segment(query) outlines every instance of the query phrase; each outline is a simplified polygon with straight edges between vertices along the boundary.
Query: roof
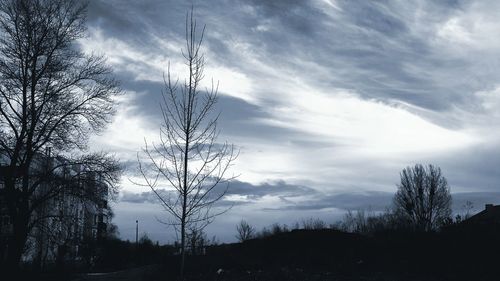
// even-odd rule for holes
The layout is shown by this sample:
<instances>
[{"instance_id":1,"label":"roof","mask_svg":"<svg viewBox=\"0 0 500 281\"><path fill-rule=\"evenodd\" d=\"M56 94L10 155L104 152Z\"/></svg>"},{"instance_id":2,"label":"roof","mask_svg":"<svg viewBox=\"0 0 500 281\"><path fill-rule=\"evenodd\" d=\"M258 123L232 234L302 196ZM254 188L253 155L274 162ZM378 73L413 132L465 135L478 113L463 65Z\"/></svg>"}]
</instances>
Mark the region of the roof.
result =
<instances>
[{"instance_id":1,"label":"roof","mask_svg":"<svg viewBox=\"0 0 500 281\"><path fill-rule=\"evenodd\" d=\"M490 224L500 224L500 205L495 206L491 204L487 204L484 210L464 221L466 223L471 223Z\"/></svg>"}]
</instances>

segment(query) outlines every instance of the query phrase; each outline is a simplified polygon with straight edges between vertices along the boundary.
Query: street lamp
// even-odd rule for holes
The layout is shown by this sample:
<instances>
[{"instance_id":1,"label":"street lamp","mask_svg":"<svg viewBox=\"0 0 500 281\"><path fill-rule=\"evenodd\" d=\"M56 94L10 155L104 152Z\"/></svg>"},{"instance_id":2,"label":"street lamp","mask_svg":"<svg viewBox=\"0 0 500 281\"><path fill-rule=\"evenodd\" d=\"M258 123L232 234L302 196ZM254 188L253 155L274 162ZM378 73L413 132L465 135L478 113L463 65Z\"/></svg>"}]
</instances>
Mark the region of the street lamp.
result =
<instances>
[{"instance_id":1,"label":"street lamp","mask_svg":"<svg viewBox=\"0 0 500 281\"><path fill-rule=\"evenodd\" d=\"M136 220L136 246L138 243L138 220Z\"/></svg>"}]
</instances>

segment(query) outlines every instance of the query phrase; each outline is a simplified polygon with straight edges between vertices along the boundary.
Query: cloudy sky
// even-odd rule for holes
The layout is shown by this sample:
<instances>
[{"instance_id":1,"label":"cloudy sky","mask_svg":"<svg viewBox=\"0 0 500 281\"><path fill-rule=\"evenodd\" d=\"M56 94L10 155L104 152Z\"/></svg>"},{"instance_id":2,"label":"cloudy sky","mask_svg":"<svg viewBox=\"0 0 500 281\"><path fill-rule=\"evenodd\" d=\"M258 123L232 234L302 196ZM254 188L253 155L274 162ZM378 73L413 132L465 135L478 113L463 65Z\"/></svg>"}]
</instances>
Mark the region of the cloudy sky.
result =
<instances>
[{"instance_id":1,"label":"cloudy sky","mask_svg":"<svg viewBox=\"0 0 500 281\"><path fill-rule=\"evenodd\" d=\"M231 172L240 176L231 186L225 201L235 206L207 229L209 236L216 235L220 241L234 241L236 222L243 219L259 228L275 222L290 223L316 216L330 223L338 220L346 210L367 209L378 211L390 206L401 168L418 163L431 163L441 167L454 195L454 208L458 213L465 200L472 200L478 212L485 203L500 203L500 70L500 1L437 1L233 0L195 1L195 16L199 24L207 24L203 48L206 58L206 86L213 79L220 82L218 108L221 112L219 140L233 143L242 151ZM91 1L88 13L89 37L81 41L82 49L106 55L125 93L119 99L118 113L106 131L92 140L93 149L113 151L128 167L122 183L122 192L114 205L117 224L124 239L133 239L136 219L140 220L140 231L163 243L175 239L173 231L156 220L167 216L147 189L133 185L128 179L135 179L136 155L146 141L155 141L159 138L160 112L158 104L163 86L162 76L170 62L173 75L182 77L186 70L182 60L185 17L192 4L183 0Z\"/></svg>"}]
</instances>

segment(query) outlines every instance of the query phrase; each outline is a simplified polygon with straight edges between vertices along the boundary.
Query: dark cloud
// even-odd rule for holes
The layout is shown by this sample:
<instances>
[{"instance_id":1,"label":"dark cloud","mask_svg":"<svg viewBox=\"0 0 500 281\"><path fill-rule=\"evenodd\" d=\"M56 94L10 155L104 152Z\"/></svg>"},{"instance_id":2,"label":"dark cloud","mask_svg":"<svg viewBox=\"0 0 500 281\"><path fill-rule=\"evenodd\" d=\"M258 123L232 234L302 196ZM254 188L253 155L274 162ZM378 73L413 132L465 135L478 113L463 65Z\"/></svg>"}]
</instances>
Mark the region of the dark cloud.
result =
<instances>
[{"instance_id":1,"label":"dark cloud","mask_svg":"<svg viewBox=\"0 0 500 281\"><path fill-rule=\"evenodd\" d=\"M241 58L242 54L233 48L233 42L251 42L253 54L273 62L277 68L285 67L302 71L304 62L313 62L330 69L327 80L319 73L303 73L301 79L322 85L326 88L334 86L357 90L363 97L380 99L397 99L430 109L447 109L450 105L450 96L454 97L454 103L460 100L461 96L435 85L431 77L419 76L406 70L405 65L414 63L421 64L421 68L440 67L441 61L433 56L425 56L430 52L424 39L409 34L402 15L397 14L389 3L356 2L348 1L340 3L341 12L329 16L306 1L258 1L237 3L232 5L223 1L216 1L209 6L204 3L197 3L196 10L201 21L208 23L207 39L206 43L215 57L210 57L210 63L228 65L245 73L255 72ZM146 53L162 53L160 47L154 40L154 36L167 40L183 38L185 12L190 7L184 3L166 3L153 1L125 3L115 3L95 1L90 6L90 25L99 27L106 37L117 38ZM137 73L125 73L118 68L119 79L124 82L124 88L149 93L153 97L141 99L142 108L144 113L154 111L156 94L161 90L161 84L137 81L131 77ZM268 26L269 30L262 32L250 31L262 24ZM245 13L244 8L250 4L256 13ZM239 125L229 129L241 132L248 132ZM248 111L242 110L240 119L249 118ZM178 57L179 53L173 54L165 53L165 57ZM227 14L229 7L235 11ZM137 62L131 61L126 63L132 65ZM395 37L400 37L395 43Z\"/></svg>"},{"instance_id":2,"label":"dark cloud","mask_svg":"<svg viewBox=\"0 0 500 281\"><path fill-rule=\"evenodd\" d=\"M391 204L393 192L382 192L373 190L394 191L399 170L415 162L436 164L441 167L451 186L454 197L453 207L457 212L468 199L479 209L483 204L500 202L497 191L500 180L500 147L495 139L491 144L480 143L452 153L412 154L413 160L387 156L388 164L345 154L339 138L326 140L305 135L303 128L270 125L261 121L272 119L270 113L276 108L288 105L280 87L284 84L312 86L323 93L335 95L338 88L352 90L362 99L394 106L409 103L408 111L441 126L455 130L465 127L484 111L483 100L473 93L480 91L493 91L500 80L500 63L495 53L465 49L459 44L442 40L437 32L452 18L466 14L475 5L470 1L335 1L338 9L319 5L320 1L255 0L249 1L214 0L210 1L195 1L195 13L199 22L208 25L204 45L208 55L207 66L226 68L242 74L249 79L251 101L229 96L230 92L221 92L218 107L222 112L219 125L224 135L249 140L245 145L261 144L268 141L276 146L289 145L291 155L298 151L317 157L321 148L336 148L341 160L328 163L304 159L316 171L322 171L332 187L309 185L295 185L285 181L257 184L234 181L227 195L245 196L247 201L222 201L224 205L242 204L261 199L266 195L281 198L282 206L272 211L315 211L336 208L344 210L367 209L382 211ZM151 0L141 1L90 1L89 14L89 31L99 31L103 39L116 39L140 54L156 54L155 58L176 59L180 57L180 50L165 49L157 40L176 44L184 38L185 16L192 2ZM151 71L151 65L132 56L120 57L122 66L138 66L114 68L124 90L139 93L130 98L134 107L130 113L141 117L155 129L160 123L159 103L163 83L138 78L140 71ZM124 191L120 198L121 202L136 205L158 202L150 192L134 193ZM123 164L133 170L136 161L130 160ZM111 50L121 55L122 49ZM163 69L154 69L160 76ZM307 92L302 98L308 100Z\"/></svg>"},{"instance_id":3,"label":"dark cloud","mask_svg":"<svg viewBox=\"0 0 500 281\"><path fill-rule=\"evenodd\" d=\"M107 1L91 1L89 7L88 18L90 27L98 27L106 36L124 39L131 43L143 45L144 47L149 46L148 41L152 36L161 33L165 34L173 32L182 34L185 21L185 16L190 7L190 3L174 3L167 1L150 0L136 1L105 0Z\"/></svg>"},{"instance_id":4,"label":"dark cloud","mask_svg":"<svg viewBox=\"0 0 500 281\"><path fill-rule=\"evenodd\" d=\"M119 197L119 201L121 202L136 203L160 203L156 196L153 192L146 192L136 193L125 191L121 192L121 193Z\"/></svg>"},{"instance_id":5,"label":"dark cloud","mask_svg":"<svg viewBox=\"0 0 500 281\"><path fill-rule=\"evenodd\" d=\"M259 185L255 185L245 182L235 180L230 183L225 197L233 195L243 196L250 200L256 200L265 196L276 196L285 198L290 197L294 197L310 195L317 193L314 189L305 186L289 184L283 181L279 181L271 183L264 183ZM139 193L135 193L126 191L123 191L118 199L123 202L136 203L152 203L159 202L155 194L151 191ZM233 203L240 204L245 202L237 201L233 202L229 199L225 198L226 203ZM225 184L219 187L221 191L226 188ZM161 194L167 195L168 192L162 189ZM215 192L219 192L216 189Z\"/></svg>"},{"instance_id":6,"label":"dark cloud","mask_svg":"<svg viewBox=\"0 0 500 281\"><path fill-rule=\"evenodd\" d=\"M498 167L500 167L500 148L496 146L484 145L479 145L463 151L460 151L455 154L442 157L434 157L429 162L439 165L452 188L460 189L462 191L478 191L487 192L500 191L500 173L498 173Z\"/></svg>"},{"instance_id":7,"label":"dark cloud","mask_svg":"<svg viewBox=\"0 0 500 281\"><path fill-rule=\"evenodd\" d=\"M347 211L363 210L377 212L382 212L391 209L394 193L373 191L359 193L345 193L327 196L319 196L313 200L308 200L297 203L290 204L286 206L277 208L268 208L267 210L279 211L296 210L308 211L329 209L333 208L340 209ZM474 213L484 210L485 204L495 204L500 202L500 192L463 192L461 193L452 193L452 209L455 214L462 214L467 211L465 206L467 202L471 202L473 207L470 211Z\"/></svg>"},{"instance_id":8,"label":"dark cloud","mask_svg":"<svg viewBox=\"0 0 500 281\"><path fill-rule=\"evenodd\" d=\"M265 136L268 138L276 140L285 139L293 139L293 136L299 136L302 134L290 129L255 122L254 120L270 118L269 113L263 110L263 107L255 105L240 99L219 93L219 98L216 107L216 111L220 112L219 123L219 127L224 129L224 134L242 137L252 137ZM132 74L120 72L118 76L122 82L122 87L128 90L140 93L129 103L134 105L134 110L129 114L135 114L139 115L150 123L153 128L157 128L161 124L162 120L160 105L162 101L161 92L165 90L165 85L161 82L143 81L134 81Z\"/></svg>"},{"instance_id":9,"label":"dark cloud","mask_svg":"<svg viewBox=\"0 0 500 281\"><path fill-rule=\"evenodd\" d=\"M355 24L364 28L380 32L384 36L389 36L393 37L408 31L406 25L403 21L384 11L387 7L379 2L361 1L362 2L345 1L341 7L348 16L353 19Z\"/></svg>"},{"instance_id":10,"label":"dark cloud","mask_svg":"<svg viewBox=\"0 0 500 281\"><path fill-rule=\"evenodd\" d=\"M220 95L217 105L217 109L220 109L221 114L219 120L220 128L224 128L224 132L226 135L230 135L242 137L260 137L264 136L269 139L277 140L278 141L291 139L291 136L296 136L301 134L289 128L285 128L257 122L255 120L270 118L269 112L264 111L262 107L246 102L244 100L225 95Z\"/></svg>"},{"instance_id":11,"label":"dark cloud","mask_svg":"<svg viewBox=\"0 0 500 281\"><path fill-rule=\"evenodd\" d=\"M292 185L282 181L257 185L239 181L233 181L230 186L226 198L216 205L219 207L248 204L265 196L274 196L280 198L284 206L273 208L262 208L266 211L311 211L329 209L333 208L347 211L350 210L364 210L376 212L382 212L391 208L394 193L388 192L373 191L342 193L328 195L306 186ZM464 192L452 193L452 208L455 214L459 214L465 212L465 206L468 200L473 206L473 212L478 212L482 210L485 204L491 204L496 202L500 202L500 191L494 192ZM119 201L129 203L160 203L153 192L134 193L130 192L122 192ZM248 201L233 201L227 198L229 195L237 195L246 197ZM313 198L300 200L298 203L290 200L295 197L302 197ZM166 193L163 189L161 192Z\"/></svg>"},{"instance_id":12,"label":"dark cloud","mask_svg":"<svg viewBox=\"0 0 500 281\"><path fill-rule=\"evenodd\" d=\"M245 73L255 72L242 59L242 55L234 46L235 42L250 42L252 53L274 63L277 68L290 67L303 75L302 79L321 84L326 88L334 86L357 90L364 97L382 100L395 99L433 110L444 111L455 105L470 104L469 92L485 86L483 82L477 85L465 84L452 78L454 69L467 69L471 66L467 59L447 58L432 46L427 34L408 25L414 24L417 11L430 28L436 28L452 15L464 9L462 1L441 2L409 3L405 6L400 3L389 1L339 1L339 10L327 12L307 1L230 1L220 0L195 3L195 8L199 21L208 24L206 43L213 53L209 63L228 65ZM137 2L109 1L91 1L89 21L91 26L99 27L106 37L117 38L126 42L145 52L162 53L161 47L153 40L157 37L166 40L183 38L185 15L191 3L155 1L150 0ZM312 62L329 69L328 78L316 72L303 73L303 64ZM433 73L445 74L446 81L436 81ZM261 32L255 29L261 25L266 26L267 30ZM180 56L166 53L165 56ZM249 6L254 12L247 12Z\"/></svg>"},{"instance_id":13,"label":"dark cloud","mask_svg":"<svg viewBox=\"0 0 500 281\"><path fill-rule=\"evenodd\" d=\"M474 213L480 212L485 208L485 204L498 204L500 201L500 192L464 192L462 193L454 193L452 196L453 201L452 202L452 207L455 214L463 214L467 211L466 206L467 201L471 202L473 209L468 211Z\"/></svg>"},{"instance_id":14,"label":"dark cloud","mask_svg":"<svg viewBox=\"0 0 500 281\"><path fill-rule=\"evenodd\" d=\"M271 183L264 183L259 185L255 185L248 183L239 181L235 181L230 184L230 188L228 190L228 195L234 195L247 196L254 199L263 197L267 195L287 197L293 197L309 195L316 193L317 191L309 187L298 185L288 184L284 181L279 181Z\"/></svg>"},{"instance_id":15,"label":"dark cloud","mask_svg":"<svg viewBox=\"0 0 500 281\"><path fill-rule=\"evenodd\" d=\"M331 195L319 194L311 200L304 200L298 203L288 205L283 207L275 208L270 208L267 210L304 210L302 211L320 210L334 208L345 210L360 210L383 211L390 207L392 201L393 193L373 191L369 191L363 192L344 193Z\"/></svg>"},{"instance_id":16,"label":"dark cloud","mask_svg":"<svg viewBox=\"0 0 500 281\"><path fill-rule=\"evenodd\" d=\"M258 0L253 0L251 2L259 15L265 19L275 19L278 21L274 24L279 24L283 30L277 30L276 34L281 34L280 38L286 37L288 32L293 32L295 35L298 34L306 36L312 36L317 30L314 22L319 20L326 15L319 9L308 4L307 2L298 0L289 1L285 0L272 1Z\"/></svg>"}]
</instances>

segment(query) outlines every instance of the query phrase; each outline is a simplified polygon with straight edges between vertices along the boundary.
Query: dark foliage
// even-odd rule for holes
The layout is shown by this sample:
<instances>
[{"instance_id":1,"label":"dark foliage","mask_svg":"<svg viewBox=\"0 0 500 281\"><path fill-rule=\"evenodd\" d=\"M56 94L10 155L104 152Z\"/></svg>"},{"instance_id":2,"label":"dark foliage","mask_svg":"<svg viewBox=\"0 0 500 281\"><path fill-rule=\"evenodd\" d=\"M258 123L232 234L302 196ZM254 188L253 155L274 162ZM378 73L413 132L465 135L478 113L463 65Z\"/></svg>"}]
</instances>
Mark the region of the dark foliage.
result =
<instances>
[{"instance_id":1,"label":"dark foliage","mask_svg":"<svg viewBox=\"0 0 500 281\"><path fill-rule=\"evenodd\" d=\"M99 272L113 271L126 269L128 268L146 265L166 262L169 256L173 255L175 250L173 246L161 246L154 243L147 236L142 238L141 238L138 244L127 241L123 241L118 239L109 239L102 241L96 245L99 253L93 265L89 270Z\"/></svg>"},{"instance_id":2,"label":"dark foliage","mask_svg":"<svg viewBox=\"0 0 500 281\"><path fill-rule=\"evenodd\" d=\"M222 245L209 248L207 256L189 257L196 266L188 268L188 280L205 280L209 278L215 280L496 280L500 273L493 254L500 250L500 226L468 226L461 224L455 224L437 232L416 232L412 230L392 230L382 231L370 236L346 233L334 230L295 230L257 239L251 239L241 243Z\"/></svg>"},{"instance_id":3,"label":"dark foliage","mask_svg":"<svg viewBox=\"0 0 500 281\"><path fill-rule=\"evenodd\" d=\"M115 97L120 91L104 57L84 54L75 43L86 35L86 5L83 1L35 0L0 0L0 105L0 158L2 167L1 176L8 215L12 225L12 232L7 241L7 252L0 262L10 270L16 269L27 245L28 237L39 221L35 216L41 206L67 191L67 184L54 177L54 170L81 165L107 183L110 191L116 191L120 169L114 158L104 153L75 156L86 150L90 135L103 130L115 111ZM47 169L41 168L40 158L47 151L51 151L54 156L64 155L67 161L59 161L60 165ZM87 200L92 200L93 194L74 194Z\"/></svg>"}]
</instances>

